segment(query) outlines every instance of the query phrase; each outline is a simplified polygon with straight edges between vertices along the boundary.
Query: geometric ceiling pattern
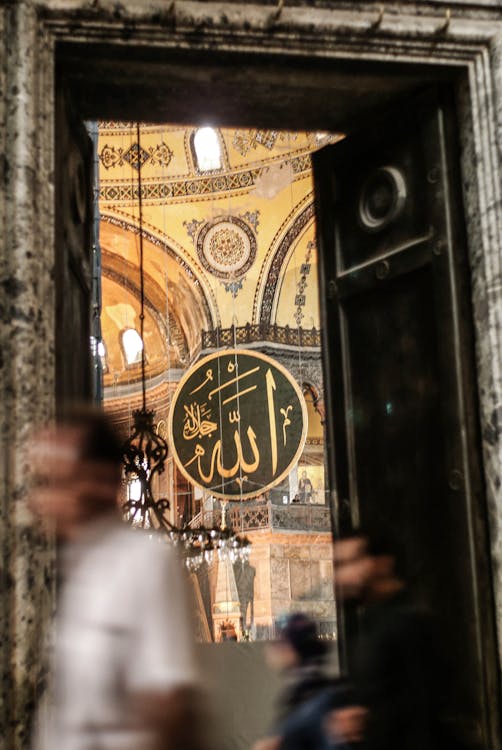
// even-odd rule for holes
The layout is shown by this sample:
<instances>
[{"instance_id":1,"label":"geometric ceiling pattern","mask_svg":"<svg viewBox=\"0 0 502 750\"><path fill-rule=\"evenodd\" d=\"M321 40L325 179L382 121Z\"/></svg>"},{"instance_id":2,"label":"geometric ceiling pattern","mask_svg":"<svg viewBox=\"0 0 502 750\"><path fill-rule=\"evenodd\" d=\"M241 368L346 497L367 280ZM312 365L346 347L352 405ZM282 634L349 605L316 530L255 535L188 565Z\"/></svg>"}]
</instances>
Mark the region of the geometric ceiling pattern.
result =
<instances>
[{"instance_id":1,"label":"geometric ceiling pattern","mask_svg":"<svg viewBox=\"0 0 502 750\"><path fill-rule=\"evenodd\" d=\"M137 365L127 365L123 345L123 332L129 328L139 330L140 299L138 190L141 180L145 308L145 349L147 373L150 380L183 370L201 351L205 334L256 325L317 329L319 324L311 152L342 137L324 133L291 133L282 131L215 129L213 136L219 147L218 168L203 171L193 142L198 128L141 124L139 141L135 122L100 122L97 152L99 171L100 242L102 253L102 331L106 352L105 388L122 386L137 382L140 375Z\"/></svg>"}]
</instances>

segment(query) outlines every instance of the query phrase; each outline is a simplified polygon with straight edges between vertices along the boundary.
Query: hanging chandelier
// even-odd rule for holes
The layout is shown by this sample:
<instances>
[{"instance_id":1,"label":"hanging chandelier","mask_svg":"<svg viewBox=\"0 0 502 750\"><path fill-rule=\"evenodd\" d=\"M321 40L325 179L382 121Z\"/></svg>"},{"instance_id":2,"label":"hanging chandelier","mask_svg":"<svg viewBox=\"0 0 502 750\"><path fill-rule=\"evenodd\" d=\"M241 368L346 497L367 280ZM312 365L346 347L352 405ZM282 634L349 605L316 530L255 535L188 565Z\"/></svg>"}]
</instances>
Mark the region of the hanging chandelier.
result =
<instances>
[{"instance_id":1,"label":"hanging chandelier","mask_svg":"<svg viewBox=\"0 0 502 750\"><path fill-rule=\"evenodd\" d=\"M161 531L165 539L182 551L188 571L194 572L204 563L211 565L215 560L245 563L249 558L250 541L247 537L236 534L226 525L224 512L221 525L208 528L203 526L193 527L189 524L182 527L175 526L169 519L170 501L166 498L155 499L153 491L153 479L165 471L165 464L168 454L168 443L154 428L154 410L147 410L146 395L144 329L145 314L143 224L141 165L138 165L139 258L140 276L140 309L141 365L142 407L133 412L133 424L130 436L122 445L122 457L124 476L130 487L133 482L138 489L134 496L130 492L122 507L124 520L135 527ZM141 152L139 123L136 123L137 151Z\"/></svg>"},{"instance_id":2,"label":"hanging chandelier","mask_svg":"<svg viewBox=\"0 0 502 750\"><path fill-rule=\"evenodd\" d=\"M167 514L169 510L169 503L167 499L154 500L152 485L154 477L164 472L168 451L167 443L164 438L155 432L153 419L154 411L146 409L145 345L144 347L144 262L141 170L138 165L139 250L140 282L140 313L141 363L142 407L133 412L133 425L131 434L122 447L123 466L126 480L138 482L139 491L134 498L130 496L123 505L124 518L134 526L145 528L157 527L168 532L171 526ZM140 150L140 127L138 122L135 127Z\"/></svg>"},{"instance_id":3,"label":"hanging chandelier","mask_svg":"<svg viewBox=\"0 0 502 750\"><path fill-rule=\"evenodd\" d=\"M231 528L215 526L209 529L204 527L192 528L188 526L182 529L173 527L169 533L169 538L175 547L179 547L184 555L186 566L190 572L196 572L205 562L209 567L215 562L228 560L232 563L240 562L243 564L249 561L250 545L251 543L248 538L234 533Z\"/></svg>"}]
</instances>

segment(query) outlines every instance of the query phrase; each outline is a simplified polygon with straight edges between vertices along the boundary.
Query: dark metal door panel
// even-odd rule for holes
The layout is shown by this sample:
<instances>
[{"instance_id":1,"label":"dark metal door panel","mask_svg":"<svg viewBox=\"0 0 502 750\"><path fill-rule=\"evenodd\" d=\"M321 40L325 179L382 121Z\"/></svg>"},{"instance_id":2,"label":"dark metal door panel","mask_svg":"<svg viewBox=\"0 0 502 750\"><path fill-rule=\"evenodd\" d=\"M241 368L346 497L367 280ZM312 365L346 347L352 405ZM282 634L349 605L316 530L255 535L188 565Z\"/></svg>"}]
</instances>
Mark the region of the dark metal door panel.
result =
<instances>
[{"instance_id":1,"label":"dark metal door panel","mask_svg":"<svg viewBox=\"0 0 502 750\"><path fill-rule=\"evenodd\" d=\"M430 92L403 103L403 107L314 156L324 338L328 444L331 480L333 486L335 526L339 529L361 523L366 527L386 525L398 540L400 559L417 596L437 613L441 636L456 690L452 711L466 736L484 740L494 747L497 701L493 604L486 583L489 573L486 563L486 523L481 479L465 249L452 150L453 134L449 107L439 94Z\"/></svg>"},{"instance_id":2,"label":"dark metal door panel","mask_svg":"<svg viewBox=\"0 0 502 750\"><path fill-rule=\"evenodd\" d=\"M92 144L84 125L73 110L69 93L61 87L58 91L56 107L56 223L56 391L58 409L70 401L90 399L91 394L90 331L91 295L92 224Z\"/></svg>"}]
</instances>

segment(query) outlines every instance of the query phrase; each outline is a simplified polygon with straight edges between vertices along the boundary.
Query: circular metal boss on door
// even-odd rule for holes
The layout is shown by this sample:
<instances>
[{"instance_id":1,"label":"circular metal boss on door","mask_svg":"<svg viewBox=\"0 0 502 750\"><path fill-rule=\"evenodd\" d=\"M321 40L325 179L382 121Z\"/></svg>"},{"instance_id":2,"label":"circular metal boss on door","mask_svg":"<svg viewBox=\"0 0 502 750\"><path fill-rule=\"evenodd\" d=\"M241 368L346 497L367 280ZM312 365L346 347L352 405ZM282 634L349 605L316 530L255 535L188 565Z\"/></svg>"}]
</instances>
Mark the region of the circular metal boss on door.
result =
<instances>
[{"instance_id":1,"label":"circular metal boss on door","mask_svg":"<svg viewBox=\"0 0 502 750\"><path fill-rule=\"evenodd\" d=\"M371 232L377 232L387 226L400 215L404 207L407 195L405 179L399 169L389 166L385 166L377 169L367 178L361 190L358 209L358 215L360 223L365 230Z\"/></svg>"}]
</instances>

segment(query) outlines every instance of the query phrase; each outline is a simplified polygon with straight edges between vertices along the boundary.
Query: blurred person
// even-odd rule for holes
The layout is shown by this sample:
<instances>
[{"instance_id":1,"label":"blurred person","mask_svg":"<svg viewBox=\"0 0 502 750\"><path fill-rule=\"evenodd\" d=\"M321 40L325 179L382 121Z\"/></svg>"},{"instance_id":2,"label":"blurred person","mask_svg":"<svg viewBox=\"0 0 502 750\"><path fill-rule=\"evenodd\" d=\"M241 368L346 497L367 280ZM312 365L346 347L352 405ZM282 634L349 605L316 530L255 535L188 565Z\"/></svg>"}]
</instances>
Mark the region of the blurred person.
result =
<instances>
[{"instance_id":1,"label":"blurred person","mask_svg":"<svg viewBox=\"0 0 502 750\"><path fill-rule=\"evenodd\" d=\"M198 711L200 704L192 654L191 631L182 572L173 550L126 525L119 516L118 493L121 476L121 444L103 412L87 408L41 430L32 441L30 452L35 477L30 506L36 515L53 525L60 545L58 557L60 582L55 628L49 706L41 708L34 745L39 750L199 750L201 729Z\"/></svg>"},{"instance_id":2,"label":"blurred person","mask_svg":"<svg viewBox=\"0 0 502 750\"><path fill-rule=\"evenodd\" d=\"M352 736L358 735L367 750L443 750L457 746L444 723L444 694L446 683L437 648L432 617L413 603L403 576L399 574L391 543L383 537L372 536L361 531L335 542L334 553L336 587L340 598L364 606L359 631L349 651L349 670L356 697L354 706L345 708L345 713L334 711L329 714L326 726L332 737L344 736L347 723Z\"/></svg>"},{"instance_id":3,"label":"blurred person","mask_svg":"<svg viewBox=\"0 0 502 750\"><path fill-rule=\"evenodd\" d=\"M343 743L337 744L329 741L324 731L323 720L328 711L335 705L341 705L346 688L345 684L329 675L327 664L327 644L318 638L315 622L303 613L294 613L285 617L279 624L277 640L267 643L265 655L268 666L283 673L286 685L279 701L276 720L267 737L256 743L253 750L325 750L335 746L341 750L347 746Z\"/></svg>"}]
</instances>

